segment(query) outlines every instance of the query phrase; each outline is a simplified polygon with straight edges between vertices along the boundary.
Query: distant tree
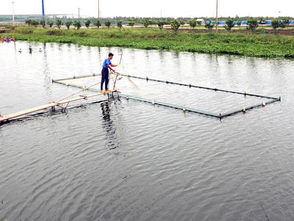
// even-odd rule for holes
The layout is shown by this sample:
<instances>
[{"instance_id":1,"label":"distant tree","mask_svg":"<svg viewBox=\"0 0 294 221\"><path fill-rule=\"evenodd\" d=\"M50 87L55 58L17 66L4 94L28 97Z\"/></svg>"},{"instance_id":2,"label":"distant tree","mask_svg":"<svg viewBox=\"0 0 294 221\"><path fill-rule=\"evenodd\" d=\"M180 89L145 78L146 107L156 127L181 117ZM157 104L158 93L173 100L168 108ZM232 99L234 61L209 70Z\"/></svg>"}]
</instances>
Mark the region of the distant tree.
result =
<instances>
[{"instance_id":1,"label":"distant tree","mask_svg":"<svg viewBox=\"0 0 294 221\"><path fill-rule=\"evenodd\" d=\"M146 18L146 20L145 18L142 22L145 28L147 28L151 23L151 21L150 20Z\"/></svg>"},{"instance_id":2,"label":"distant tree","mask_svg":"<svg viewBox=\"0 0 294 221\"><path fill-rule=\"evenodd\" d=\"M120 30L122 27L122 21L117 21L117 26Z\"/></svg>"},{"instance_id":3,"label":"distant tree","mask_svg":"<svg viewBox=\"0 0 294 221\"><path fill-rule=\"evenodd\" d=\"M46 25L46 23L44 19L43 18L40 22L40 26L41 24L44 29Z\"/></svg>"},{"instance_id":4,"label":"distant tree","mask_svg":"<svg viewBox=\"0 0 294 221\"><path fill-rule=\"evenodd\" d=\"M91 23L91 21L89 19L85 21L85 24L86 28L90 28L89 27Z\"/></svg>"},{"instance_id":5,"label":"distant tree","mask_svg":"<svg viewBox=\"0 0 294 221\"><path fill-rule=\"evenodd\" d=\"M51 29L54 23L52 20L50 20L46 23L48 24Z\"/></svg>"},{"instance_id":6,"label":"distant tree","mask_svg":"<svg viewBox=\"0 0 294 221\"><path fill-rule=\"evenodd\" d=\"M32 23L32 20L30 19L26 19L25 22L25 24L29 25L30 27Z\"/></svg>"},{"instance_id":7,"label":"distant tree","mask_svg":"<svg viewBox=\"0 0 294 221\"><path fill-rule=\"evenodd\" d=\"M162 21L158 21L158 23L157 24L159 29L162 30L164 26L165 23Z\"/></svg>"},{"instance_id":8,"label":"distant tree","mask_svg":"<svg viewBox=\"0 0 294 221\"><path fill-rule=\"evenodd\" d=\"M258 21L254 19L252 19L248 21L248 28L247 26L248 30L250 30L252 32L253 32L257 29L258 25Z\"/></svg>"},{"instance_id":9,"label":"distant tree","mask_svg":"<svg viewBox=\"0 0 294 221\"><path fill-rule=\"evenodd\" d=\"M271 25L275 32L276 32L276 29L278 29L280 25L280 21L278 20L272 20L272 21Z\"/></svg>"},{"instance_id":10,"label":"distant tree","mask_svg":"<svg viewBox=\"0 0 294 221\"><path fill-rule=\"evenodd\" d=\"M259 22L257 23L260 24L265 24L265 19L264 18L260 18Z\"/></svg>"},{"instance_id":11,"label":"distant tree","mask_svg":"<svg viewBox=\"0 0 294 221\"><path fill-rule=\"evenodd\" d=\"M197 25L197 23L196 19L193 19L189 21L189 25L194 29Z\"/></svg>"},{"instance_id":12,"label":"distant tree","mask_svg":"<svg viewBox=\"0 0 294 221\"><path fill-rule=\"evenodd\" d=\"M69 31L71 25L72 25L73 22L71 20L67 20L65 23L66 26Z\"/></svg>"},{"instance_id":13,"label":"distant tree","mask_svg":"<svg viewBox=\"0 0 294 221\"><path fill-rule=\"evenodd\" d=\"M78 31L80 29L82 25L81 26L81 21L77 20L75 20L73 24L74 28L75 26Z\"/></svg>"},{"instance_id":14,"label":"distant tree","mask_svg":"<svg viewBox=\"0 0 294 221\"><path fill-rule=\"evenodd\" d=\"M210 20L206 20L205 23L205 28L209 30L210 32L214 26L213 22Z\"/></svg>"},{"instance_id":15,"label":"distant tree","mask_svg":"<svg viewBox=\"0 0 294 221\"><path fill-rule=\"evenodd\" d=\"M62 23L61 19L57 19L56 21L56 25L60 30Z\"/></svg>"},{"instance_id":16,"label":"distant tree","mask_svg":"<svg viewBox=\"0 0 294 221\"><path fill-rule=\"evenodd\" d=\"M133 27L135 24L136 23L132 20L129 20L128 22L128 26Z\"/></svg>"},{"instance_id":17,"label":"distant tree","mask_svg":"<svg viewBox=\"0 0 294 221\"><path fill-rule=\"evenodd\" d=\"M196 21L198 26L201 26L202 25L202 21Z\"/></svg>"},{"instance_id":18,"label":"distant tree","mask_svg":"<svg viewBox=\"0 0 294 221\"><path fill-rule=\"evenodd\" d=\"M289 19L285 19L284 21L283 19L283 22L285 26L285 27L290 25L290 20Z\"/></svg>"},{"instance_id":19,"label":"distant tree","mask_svg":"<svg viewBox=\"0 0 294 221\"><path fill-rule=\"evenodd\" d=\"M226 22L225 29L230 32L231 30L235 25L233 20L232 19L228 19Z\"/></svg>"},{"instance_id":20,"label":"distant tree","mask_svg":"<svg viewBox=\"0 0 294 221\"><path fill-rule=\"evenodd\" d=\"M280 29L281 28L285 28L287 24L284 20L281 20L279 24Z\"/></svg>"},{"instance_id":21,"label":"distant tree","mask_svg":"<svg viewBox=\"0 0 294 221\"><path fill-rule=\"evenodd\" d=\"M178 19L178 20L180 24L181 25L185 25L185 23L186 23L184 19Z\"/></svg>"},{"instance_id":22,"label":"distant tree","mask_svg":"<svg viewBox=\"0 0 294 221\"><path fill-rule=\"evenodd\" d=\"M31 20L31 25L36 26L38 26L40 24L39 21L35 20Z\"/></svg>"},{"instance_id":23,"label":"distant tree","mask_svg":"<svg viewBox=\"0 0 294 221\"><path fill-rule=\"evenodd\" d=\"M179 21L177 20L173 20L170 24L173 31L177 32L181 25Z\"/></svg>"},{"instance_id":24,"label":"distant tree","mask_svg":"<svg viewBox=\"0 0 294 221\"><path fill-rule=\"evenodd\" d=\"M94 24L98 29L101 25L101 24L100 20L96 20L94 23Z\"/></svg>"},{"instance_id":25,"label":"distant tree","mask_svg":"<svg viewBox=\"0 0 294 221\"><path fill-rule=\"evenodd\" d=\"M105 23L105 26L108 28L110 28L111 24L111 21L107 20Z\"/></svg>"}]
</instances>

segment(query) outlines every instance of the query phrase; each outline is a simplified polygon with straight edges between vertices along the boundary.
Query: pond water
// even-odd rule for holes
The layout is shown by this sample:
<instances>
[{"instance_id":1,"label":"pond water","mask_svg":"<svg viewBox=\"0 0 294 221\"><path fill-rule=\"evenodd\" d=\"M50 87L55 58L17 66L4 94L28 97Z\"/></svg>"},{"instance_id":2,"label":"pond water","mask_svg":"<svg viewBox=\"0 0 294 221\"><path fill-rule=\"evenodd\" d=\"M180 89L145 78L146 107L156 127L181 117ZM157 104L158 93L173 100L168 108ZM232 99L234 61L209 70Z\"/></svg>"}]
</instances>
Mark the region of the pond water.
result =
<instances>
[{"instance_id":1,"label":"pond water","mask_svg":"<svg viewBox=\"0 0 294 221\"><path fill-rule=\"evenodd\" d=\"M128 74L166 80L281 97L282 101L219 121L211 118L139 102L122 100L91 104L69 110L65 113L38 116L27 120L6 124L0 127L0 220L180 220L213 220L217 221L256 220L294 220L294 132L294 71L294 60L252 58L165 51L88 47L66 44L17 42L0 44L0 111L1 115L44 104L77 91L73 88L52 84L50 80L100 72L101 62L111 50L115 55L113 62L118 64L122 56L122 61L118 70ZM138 81L131 82L124 78L117 82L119 90L125 93L194 107L219 113L258 103L261 99ZM29 54L29 45L33 48L33 53Z\"/></svg>"}]
</instances>

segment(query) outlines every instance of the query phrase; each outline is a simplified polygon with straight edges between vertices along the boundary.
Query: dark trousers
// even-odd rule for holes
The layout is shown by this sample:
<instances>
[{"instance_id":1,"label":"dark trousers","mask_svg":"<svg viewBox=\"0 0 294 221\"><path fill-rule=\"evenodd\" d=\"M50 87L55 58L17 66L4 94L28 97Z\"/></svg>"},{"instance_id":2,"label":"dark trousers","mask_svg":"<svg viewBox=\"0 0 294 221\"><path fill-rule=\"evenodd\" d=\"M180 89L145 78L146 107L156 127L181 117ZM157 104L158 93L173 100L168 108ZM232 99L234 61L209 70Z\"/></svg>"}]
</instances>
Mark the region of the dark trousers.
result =
<instances>
[{"instance_id":1,"label":"dark trousers","mask_svg":"<svg viewBox=\"0 0 294 221\"><path fill-rule=\"evenodd\" d=\"M101 80L101 90L103 90L103 85L105 82L105 90L108 90L109 76L109 72L108 68L103 68L101 74L102 75Z\"/></svg>"}]
</instances>

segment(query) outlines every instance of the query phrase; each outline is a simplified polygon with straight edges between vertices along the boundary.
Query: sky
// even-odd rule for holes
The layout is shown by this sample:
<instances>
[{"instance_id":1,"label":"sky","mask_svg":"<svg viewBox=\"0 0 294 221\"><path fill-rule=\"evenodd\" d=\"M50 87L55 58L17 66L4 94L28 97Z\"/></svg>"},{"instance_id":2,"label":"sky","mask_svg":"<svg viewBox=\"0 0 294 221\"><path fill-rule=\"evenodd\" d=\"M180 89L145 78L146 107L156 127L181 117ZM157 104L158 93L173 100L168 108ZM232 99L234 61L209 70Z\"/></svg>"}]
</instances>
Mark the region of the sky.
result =
<instances>
[{"instance_id":1,"label":"sky","mask_svg":"<svg viewBox=\"0 0 294 221\"><path fill-rule=\"evenodd\" d=\"M143 17L203 17L201 16L210 17L215 16L215 4L216 0L179 0L181 1L170 0L100 0L100 12L102 17L128 16ZM233 17L237 15L240 16L290 16L294 17L294 0L223 0L219 0L219 16L229 16ZM98 0L45 0L45 10L47 14L61 14L78 15L78 8L80 8L80 12L83 17L93 16L97 17L98 5ZM15 3L15 14L41 14L41 0L13 0ZM1 0L0 10L0 14L12 14L12 0Z\"/></svg>"}]
</instances>

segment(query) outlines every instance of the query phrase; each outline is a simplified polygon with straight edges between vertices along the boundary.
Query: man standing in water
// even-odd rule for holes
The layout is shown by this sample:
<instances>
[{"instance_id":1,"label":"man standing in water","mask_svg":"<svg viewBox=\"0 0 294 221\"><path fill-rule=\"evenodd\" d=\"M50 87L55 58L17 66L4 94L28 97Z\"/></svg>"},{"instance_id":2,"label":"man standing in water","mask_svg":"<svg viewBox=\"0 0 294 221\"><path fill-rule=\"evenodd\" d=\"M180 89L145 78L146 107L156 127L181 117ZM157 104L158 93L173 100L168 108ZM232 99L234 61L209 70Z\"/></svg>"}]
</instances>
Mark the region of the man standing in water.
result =
<instances>
[{"instance_id":1,"label":"man standing in water","mask_svg":"<svg viewBox=\"0 0 294 221\"><path fill-rule=\"evenodd\" d=\"M116 67L117 65L112 64L111 61L114 55L112 54L114 53L109 53L108 56L109 57L105 59L103 63L101 75L102 75L101 82L101 91L102 93L106 93L110 91L108 91L109 75L109 69L113 71L114 72L116 71L111 67ZM105 90L103 90L103 85L105 82Z\"/></svg>"}]
</instances>

